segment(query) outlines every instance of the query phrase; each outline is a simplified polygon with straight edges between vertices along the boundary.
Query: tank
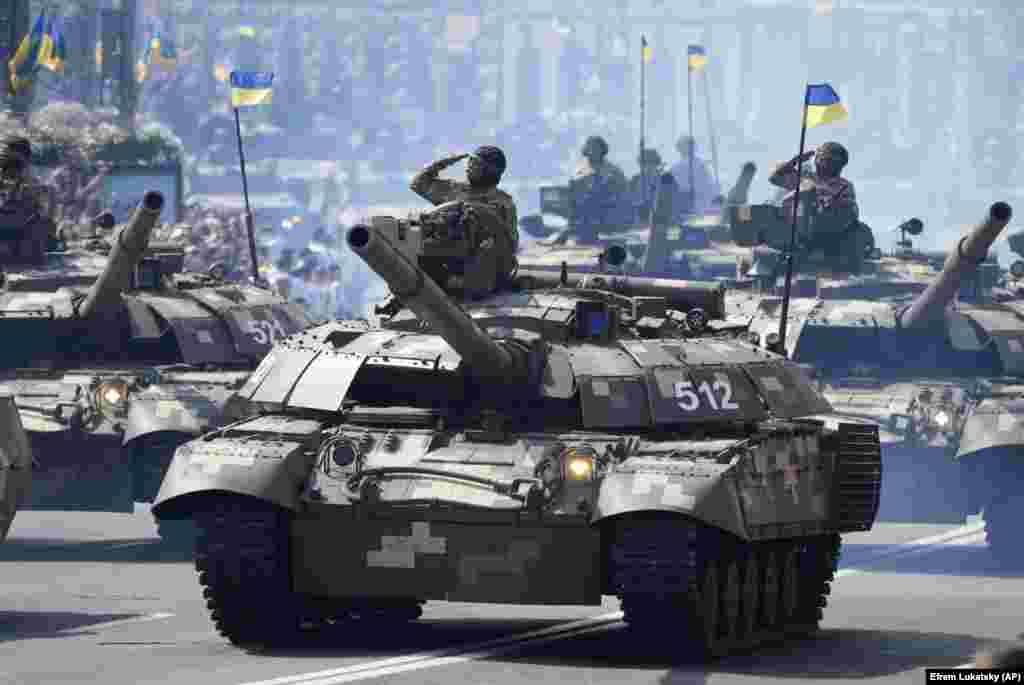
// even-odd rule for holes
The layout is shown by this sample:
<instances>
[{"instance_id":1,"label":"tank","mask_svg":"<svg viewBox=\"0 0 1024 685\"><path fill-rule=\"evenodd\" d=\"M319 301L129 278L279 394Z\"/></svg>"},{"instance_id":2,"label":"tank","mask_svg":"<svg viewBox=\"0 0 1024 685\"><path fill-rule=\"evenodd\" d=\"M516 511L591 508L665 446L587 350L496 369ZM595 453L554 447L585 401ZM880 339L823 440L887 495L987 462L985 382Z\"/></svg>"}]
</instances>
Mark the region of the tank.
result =
<instances>
[{"instance_id":1,"label":"tank","mask_svg":"<svg viewBox=\"0 0 1024 685\"><path fill-rule=\"evenodd\" d=\"M574 270L603 270L607 265L598 265L602 255L613 246L626 249L626 258L619 271L625 274L720 282L732 286L740 276L738 268L749 251L733 242L727 219L734 206L746 203L757 166L748 161L741 170L734 185L726 195L721 209L706 213L668 219L663 211L655 210L654 221L621 221L613 231L598 233L596 239L581 240L570 215L569 187L549 186L540 188L541 214L524 216L520 221L521 230L539 239L521 247L518 259L524 267L533 269L558 270L563 262ZM555 222L566 224L560 228Z\"/></svg>"},{"instance_id":2,"label":"tank","mask_svg":"<svg viewBox=\"0 0 1024 685\"><path fill-rule=\"evenodd\" d=\"M985 255L1011 218L1011 208L996 202L983 219L952 248L939 270L934 256L892 256L866 261L862 275L819 272L798 287L800 296L792 299L784 351L792 361L814 369L816 380L840 417L874 422L880 428L886 477L878 517L883 520L957 523L984 510L993 552L1006 558L1016 546L999 540L1010 510L1021 482L1020 469L1012 455L1024 445L1024 431L1019 433L1016 402L1022 389L1024 324L1017 298L999 284L998 266ZM778 290L733 292L727 296L731 324L737 324L754 341L769 349L783 350L778 339L780 301Z\"/></svg>"},{"instance_id":3,"label":"tank","mask_svg":"<svg viewBox=\"0 0 1024 685\"><path fill-rule=\"evenodd\" d=\"M0 393L0 542L6 539L16 513L29 496L31 486L33 463L30 446L13 399L10 395Z\"/></svg>"},{"instance_id":4,"label":"tank","mask_svg":"<svg viewBox=\"0 0 1024 685\"><path fill-rule=\"evenodd\" d=\"M0 390L12 394L38 464L28 508L132 512L135 502L149 502L155 495L176 446L229 420L231 408L228 401L275 342L310 325L303 310L258 287L225 282L216 275L183 272L184 249L178 245L151 243L151 235L164 202L161 194L150 191L126 224L107 236L101 227L111 225L109 216L99 218L95 232L62 228L63 249L26 259L16 259L22 233L9 231L0 242L5 277L0 296L0 331L6 343L0 358Z\"/></svg>"},{"instance_id":5,"label":"tank","mask_svg":"<svg viewBox=\"0 0 1024 685\"><path fill-rule=\"evenodd\" d=\"M251 416L179 447L153 507L157 517L193 516L201 528L196 565L217 629L234 644L270 644L294 638L300 622L353 621L377 626L417 619L426 600L535 605L601 605L602 595L618 595L632 630L663 633L665 624L678 625L685 635L673 644L703 656L719 655L818 627L844 532L869 530L875 518L881 478L878 427L848 422L831 428L812 418L831 409L797 364L743 341L713 333L708 310L722 305L723 287L678 281L523 269L507 287L474 300L444 289L430 276L436 264L423 255L470 252L451 247L475 231L434 232L439 249L428 249L413 222L378 217L347 232L348 247L386 281L399 304L374 321L333 321L280 341L238 393Z\"/></svg>"}]
</instances>

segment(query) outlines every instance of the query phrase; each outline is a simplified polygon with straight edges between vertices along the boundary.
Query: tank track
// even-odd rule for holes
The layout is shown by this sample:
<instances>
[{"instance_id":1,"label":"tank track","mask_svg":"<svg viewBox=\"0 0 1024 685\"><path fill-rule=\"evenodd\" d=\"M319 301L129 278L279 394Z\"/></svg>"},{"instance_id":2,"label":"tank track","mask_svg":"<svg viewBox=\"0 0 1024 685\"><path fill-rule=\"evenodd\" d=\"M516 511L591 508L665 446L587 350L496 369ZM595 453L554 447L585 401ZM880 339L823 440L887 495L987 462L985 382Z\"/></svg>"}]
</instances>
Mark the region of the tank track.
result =
<instances>
[{"instance_id":1,"label":"tank track","mask_svg":"<svg viewBox=\"0 0 1024 685\"><path fill-rule=\"evenodd\" d=\"M673 653L685 652L687 657L708 658L746 650L763 643L813 633L818 627L838 562L841 536L832 534L797 539L746 543L733 535L680 516L650 514L627 516L612 523L608 561L611 587L621 600L625 621L633 628L658 638L671 633Z\"/></svg>"},{"instance_id":2,"label":"tank track","mask_svg":"<svg viewBox=\"0 0 1024 685\"><path fill-rule=\"evenodd\" d=\"M1005 496L1000 498L995 498L985 507L984 516L985 537L987 546L992 557L1002 563L1018 565L1024 563L1024 553L1021 549L1019 534L1020 516L1021 510L1014 498Z\"/></svg>"},{"instance_id":3,"label":"tank track","mask_svg":"<svg viewBox=\"0 0 1024 685\"><path fill-rule=\"evenodd\" d=\"M226 495L209 499L204 509L194 514L198 533L195 546L195 565L211 617L219 633L237 646L270 646L295 644L309 628L315 628L339 621L358 619L368 624L415 620L422 614L421 601L414 598L319 600L297 594L291 590L289 528L290 512L254 498Z\"/></svg>"}]
</instances>

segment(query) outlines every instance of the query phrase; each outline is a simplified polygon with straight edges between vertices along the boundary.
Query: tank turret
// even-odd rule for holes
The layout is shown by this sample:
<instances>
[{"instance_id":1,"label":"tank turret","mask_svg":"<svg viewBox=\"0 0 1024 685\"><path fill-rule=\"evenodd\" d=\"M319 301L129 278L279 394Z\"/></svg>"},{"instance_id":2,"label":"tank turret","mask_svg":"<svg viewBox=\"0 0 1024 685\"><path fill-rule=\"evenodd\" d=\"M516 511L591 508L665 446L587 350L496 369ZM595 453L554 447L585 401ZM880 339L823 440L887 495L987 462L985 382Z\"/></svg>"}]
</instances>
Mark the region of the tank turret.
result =
<instances>
[{"instance_id":1,"label":"tank turret","mask_svg":"<svg viewBox=\"0 0 1024 685\"><path fill-rule=\"evenodd\" d=\"M369 225L356 225L348 231L346 239L349 246L372 270L383 278L395 296L421 319L430 323L433 329L463 358L476 375L507 379L512 382L526 382L528 375L527 354L524 350L495 341L489 336L422 269L388 241L386 237Z\"/></svg>"},{"instance_id":2,"label":"tank turret","mask_svg":"<svg viewBox=\"0 0 1024 685\"><path fill-rule=\"evenodd\" d=\"M912 304L900 313L899 320L901 327L908 328L926 325L941 315L959 291L962 280L986 258L988 250L1008 223L1012 215L1012 209L1007 203L997 202L990 207L987 217L958 242L957 247L948 257L942 271L933 283L914 300Z\"/></svg>"},{"instance_id":3,"label":"tank turret","mask_svg":"<svg viewBox=\"0 0 1024 685\"><path fill-rule=\"evenodd\" d=\"M90 318L108 308L119 300L122 291L129 287L133 270L146 253L152 231L159 217L164 201L162 194L156 191L148 191L130 219L112 241L108 262L103 271L92 285L77 309L78 316L82 318Z\"/></svg>"}]
</instances>

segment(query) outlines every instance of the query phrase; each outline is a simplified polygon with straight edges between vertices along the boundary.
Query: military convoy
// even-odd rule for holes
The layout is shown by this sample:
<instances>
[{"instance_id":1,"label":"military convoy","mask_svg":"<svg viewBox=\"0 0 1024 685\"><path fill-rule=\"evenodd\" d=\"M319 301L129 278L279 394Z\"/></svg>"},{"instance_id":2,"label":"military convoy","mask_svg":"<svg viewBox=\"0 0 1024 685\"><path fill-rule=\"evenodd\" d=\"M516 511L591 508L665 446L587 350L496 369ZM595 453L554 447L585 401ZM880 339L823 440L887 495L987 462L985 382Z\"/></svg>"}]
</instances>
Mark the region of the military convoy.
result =
<instances>
[{"instance_id":1,"label":"military convoy","mask_svg":"<svg viewBox=\"0 0 1024 685\"><path fill-rule=\"evenodd\" d=\"M731 285L738 277L737 267L749 251L732 241L728 223L723 220L732 207L746 203L756 167L749 162L743 168L734 186L726 195L719 211L681 218L657 207L650 217L652 221L624 222L618 225L603 221L604 231L591 235L593 231L580 230L581 218L574 215L571 186L546 186L539 189L541 214L522 216L520 226L523 231L540 239L521 248L519 260L523 266L534 269L558 270L563 262L573 269L583 271L604 270L610 265L599 261L610 246L624 247L626 258L620 268L625 272L653 276L700 281L716 281ZM561 229L545 222L565 221L565 227Z\"/></svg>"},{"instance_id":2,"label":"military convoy","mask_svg":"<svg viewBox=\"0 0 1024 685\"><path fill-rule=\"evenodd\" d=\"M184 252L180 246L149 243L164 201L159 193L149 192L126 225L107 240L101 235L81 240L67 240L63 250L42 252L36 242L26 248L24 241L32 238L15 207L1 217L7 221L0 233L0 250L5 279L0 294L0 326L5 342L0 361L0 389L13 395L38 465L33 489L31 508L133 511L133 501L151 501L176 446L221 424L230 416L230 399L275 342L310 325L303 309L257 287L225 282L216 275L182 272Z\"/></svg>"},{"instance_id":3,"label":"military convoy","mask_svg":"<svg viewBox=\"0 0 1024 685\"><path fill-rule=\"evenodd\" d=\"M723 314L723 288L656 279L521 269L512 285L477 300L441 286L445 254L474 255L464 225L422 236L415 222L379 217L348 230L348 246L388 283L397 300L376 323L336 320L280 341L238 393L252 415L179 447L153 509L161 520L193 516L201 529L195 561L217 629L235 644L272 643L293 637L302 621L321 620L405 621L417 618L424 600L533 604L599 605L604 594L620 596L626 620L637 630L662 631L671 624L686 632L680 642L703 654L719 654L817 627L838 559L841 532L869 530L876 514L881 474L877 427L849 423L830 428L808 417L831 409L796 364L740 340L711 336L706 322Z\"/></svg>"},{"instance_id":4,"label":"military convoy","mask_svg":"<svg viewBox=\"0 0 1024 685\"><path fill-rule=\"evenodd\" d=\"M838 416L872 422L880 427L886 476L879 515L882 520L962 522L966 515L984 511L990 549L1000 559L1021 556L1008 526L1024 509L1020 500L1022 468L1016 455L1024 445L1019 406L1024 398L1024 320L1017 295L999 287L999 266L987 258L987 251L1011 218L1011 208L1003 203L993 204L984 220L959 241L939 271L932 256L908 253L882 257L865 255L859 274L836 270L809 271L810 257L797 272L785 343L779 339L781 299L777 288L734 292L729 304L733 322L744 325L749 339L768 349L783 351L795 362L811 366ZM770 265L763 271L774 285L781 270ZM738 221L736 237L742 239L755 233ZM911 234L920 233L919 222L907 222Z\"/></svg>"}]
</instances>

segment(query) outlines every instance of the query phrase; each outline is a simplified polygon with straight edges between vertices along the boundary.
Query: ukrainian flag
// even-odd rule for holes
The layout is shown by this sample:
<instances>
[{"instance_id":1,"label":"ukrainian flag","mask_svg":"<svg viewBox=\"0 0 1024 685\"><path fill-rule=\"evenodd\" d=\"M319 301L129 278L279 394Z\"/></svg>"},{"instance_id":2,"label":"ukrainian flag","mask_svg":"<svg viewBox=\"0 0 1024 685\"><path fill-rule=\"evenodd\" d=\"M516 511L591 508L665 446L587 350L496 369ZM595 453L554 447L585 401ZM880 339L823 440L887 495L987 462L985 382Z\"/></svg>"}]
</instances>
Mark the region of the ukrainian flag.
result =
<instances>
[{"instance_id":1,"label":"ukrainian flag","mask_svg":"<svg viewBox=\"0 0 1024 685\"><path fill-rule=\"evenodd\" d=\"M231 99L232 107L237 108L245 106L251 106L272 103L272 82L274 74L270 72L251 72L233 71L230 73Z\"/></svg>"},{"instance_id":2,"label":"ukrainian flag","mask_svg":"<svg viewBox=\"0 0 1024 685\"><path fill-rule=\"evenodd\" d=\"M805 98L806 113L804 123L807 129L845 119L849 115L836 92L828 83L807 86Z\"/></svg>"},{"instance_id":3,"label":"ukrainian flag","mask_svg":"<svg viewBox=\"0 0 1024 685\"><path fill-rule=\"evenodd\" d=\"M53 35L54 29L54 21L53 17L49 17L46 23L46 27L42 37L40 46L36 61L39 66L48 67L50 61L53 55L54 47Z\"/></svg>"},{"instance_id":4,"label":"ukrainian flag","mask_svg":"<svg viewBox=\"0 0 1024 685\"><path fill-rule=\"evenodd\" d=\"M14 55L8 64L10 86L15 94L31 84L37 66L38 66L45 33L45 12L41 11L30 33L23 37Z\"/></svg>"},{"instance_id":5,"label":"ukrainian flag","mask_svg":"<svg viewBox=\"0 0 1024 685\"><path fill-rule=\"evenodd\" d=\"M688 69L692 71L699 71L703 69L707 61L706 53L704 47L700 45L689 45L687 51L687 57Z\"/></svg>"},{"instance_id":6,"label":"ukrainian flag","mask_svg":"<svg viewBox=\"0 0 1024 685\"><path fill-rule=\"evenodd\" d=\"M642 59L644 63L650 63L652 60L653 53L646 40L645 36L641 35L642 55Z\"/></svg>"},{"instance_id":7,"label":"ukrainian flag","mask_svg":"<svg viewBox=\"0 0 1024 685\"><path fill-rule=\"evenodd\" d=\"M63 32L63 19L59 18L50 27L49 32L49 37L50 49L46 61L42 63L43 66L56 73L63 73L64 65L66 58L66 45Z\"/></svg>"},{"instance_id":8,"label":"ukrainian flag","mask_svg":"<svg viewBox=\"0 0 1024 685\"><path fill-rule=\"evenodd\" d=\"M173 41L169 40L165 42L159 36L155 36L150 40L149 53L149 64L166 72L173 71L177 65L177 61L176 48Z\"/></svg>"}]
</instances>

